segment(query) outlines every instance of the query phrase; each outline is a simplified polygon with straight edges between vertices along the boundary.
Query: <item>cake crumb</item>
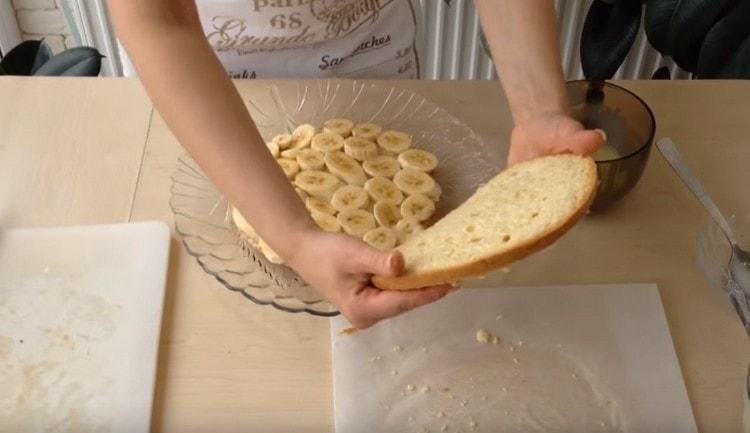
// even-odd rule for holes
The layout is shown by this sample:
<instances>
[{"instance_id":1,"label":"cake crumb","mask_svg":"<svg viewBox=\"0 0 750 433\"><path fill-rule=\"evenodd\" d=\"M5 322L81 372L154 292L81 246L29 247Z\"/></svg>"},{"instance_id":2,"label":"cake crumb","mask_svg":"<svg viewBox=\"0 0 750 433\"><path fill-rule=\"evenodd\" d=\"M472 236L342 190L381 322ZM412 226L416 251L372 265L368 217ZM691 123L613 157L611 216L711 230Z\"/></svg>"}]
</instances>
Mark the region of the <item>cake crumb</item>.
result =
<instances>
[{"instance_id":1,"label":"cake crumb","mask_svg":"<svg viewBox=\"0 0 750 433\"><path fill-rule=\"evenodd\" d=\"M512 353L513 352L515 351L515 347L514 346L510 346L509 349Z\"/></svg>"},{"instance_id":2,"label":"cake crumb","mask_svg":"<svg viewBox=\"0 0 750 433\"><path fill-rule=\"evenodd\" d=\"M472 430L476 428L477 426L477 422L472 418L470 418L469 422L469 426Z\"/></svg>"},{"instance_id":3,"label":"cake crumb","mask_svg":"<svg viewBox=\"0 0 750 433\"><path fill-rule=\"evenodd\" d=\"M382 357L380 356L374 356L370 358L370 362L376 362L382 360Z\"/></svg>"},{"instance_id":4,"label":"cake crumb","mask_svg":"<svg viewBox=\"0 0 750 433\"><path fill-rule=\"evenodd\" d=\"M417 388L412 384L407 384L405 388L407 392L408 391L413 391Z\"/></svg>"},{"instance_id":5,"label":"cake crumb","mask_svg":"<svg viewBox=\"0 0 750 433\"><path fill-rule=\"evenodd\" d=\"M398 373L396 370L391 370L391 376L395 376L399 374Z\"/></svg>"},{"instance_id":6,"label":"cake crumb","mask_svg":"<svg viewBox=\"0 0 750 433\"><path fill-rule=\"evenodd\" d=\"M519 340L517 344L519 347L523 346L524 342L521 340Z\"/></svg>"},{"instance_id":7,"label":"cake crumb","mask_svg":"<svg viewBox=\"0 0 750 433\"><path fill-rule=\"evenodd\" d=\"M437 418L443 418L445 417L445 413L443 411L439 411L436 415Z\"/></svg>"},{"instance_id":8,"label":"cake crumb","mask_svg":"<svg viewBox=\"0 0 750 433\"><path fill-rule=\"evenodd\" d=\"M425 393L429 393L431 390L430 386L424 386L421 388L421 392L427 394Z\"/></svg>"},{"instance_id":9,"label":"cake crumb","mask_svg":"<svg viewBox=\"0 0 750 433\"><path fill-rule=\"evenodd\" d=\"M409 423L410 422L414 422L415 420L415 418L414 417L410 415L408 418Z\"/></svg>"},{"instance_id":10,"label":"cake crumb","mask_svg":"<svg viewBox=\"0 0 750 433\"><path fill-rule=\"evenodd\" d=\"M487 396L483 396L481 397L482 401L486 401L488 400Z\"/></svg>"},{"instance_id":11,"label":"cake crumb","mask_svg":"<svg viewBox=\"0 0 750 433\"><path fill-rule=\"evenodd\" d=\"M514 356L513 361L515 364L519 364L519 362L518 358L515 358Z\"/></svg>"},{"instance_id":12,"label":"cake crumb","mask_svg":"<svg viewBox=\"0 0 750 433\"><path fill-rule=\"evenodd\" d=\"M578 379L576 378L578 377L576 373L574 373L570 376L574 379Z\"/></svg>"},{"instance_id":13,"label":"cake crumb","mask_svg":"<svg viewBox=\"0 0 750 433\"><path fill-rule=\"evenodd\" d=\"M447 424L443 424L440 429L440 431L444 431L443 432L447 430L448 427Z\"/></svg>"},{"instance_id":14,"label":"cake crumb","mask_svg":"<svg viewBox=\"0 0 750 433\"><path fill-rule=\"evenodd\" d=\"M508 393L508 388L506 387L502 387L502 391L505 393Z\"/></svg>"},{"instance_id":15,"label":"cake crumb","mask_svg":"<svg viewBox=\"0 0 750 433\"><path fill-rule=\"evenodd\" d=\"M427 348L423 346L422 348L421 346L421 350L424 354L425 353L427 352Z\"/></svg>"},{"instance_id":16,"label":"cake crumb","mask_svg":"<svg viewBox=\"0 0 750 433\"><path fill-rule=\"evenodd\" d=\"M402 350L402 346L398 345L394 345L392 349L394 353L395 352L401 352Z\"/></svg>"},{"instance_id":17,"label":"cake crumb","mask_svg":"<svg viewBox=\"0 0 750 433\"><path fill-rule=\"evenodd\" d=\"M496 320L500 320L503 319L503 315L501 314L500 314L496 316Z\"/></svg>"},{"instance_id":18,"label":"cake crumb","mask_svg":"<svg viewBox=\"0 0 750 433\"><path fill-rule=\"evenodd\" d=\"M463 407L466 407L467 403L467 401L463 401L459 404Z\"/></svg>"},{"instance_id":19,"label":"cake crumb","mask_svg":"<svg viewBox=\"0 0 750 433\"><path fill-rule=\"evenodd\" d=\"M478 329L476 332L476 340L479 342L484 343L488 343L492 340L492 336L487 330L483 329Z\"/></svg>"},{"instance_id":20,"label":"cake crumb","mask_svg":"<svg viewBox=\"0 0 750 433\"><path fill-rule=\"evenodd\" d=\"M350 327L342 329L339 331L339 335L344 336L352 336L356 335L359 331L358 328L354 327Z\"/></svg>"}]
</instances>

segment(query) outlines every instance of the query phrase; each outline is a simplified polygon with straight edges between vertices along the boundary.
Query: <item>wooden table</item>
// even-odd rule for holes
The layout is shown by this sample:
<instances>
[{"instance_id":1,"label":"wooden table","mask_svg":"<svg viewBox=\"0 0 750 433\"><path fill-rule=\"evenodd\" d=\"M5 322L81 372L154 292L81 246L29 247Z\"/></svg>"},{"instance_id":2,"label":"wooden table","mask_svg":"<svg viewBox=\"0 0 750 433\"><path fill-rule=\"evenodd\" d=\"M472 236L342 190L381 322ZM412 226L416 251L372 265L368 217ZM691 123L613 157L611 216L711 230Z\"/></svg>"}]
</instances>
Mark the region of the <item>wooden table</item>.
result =
<instances>
[{"instance_id":1,"label":"wooden table","mask_svg":"<svg viewBox=\"0 0 750 433\"><path fill-rule=\"evenodd\" d=\"M168 205L170 176L182 151L136 81L110 79L0 78L0 227L24 227L104 223L149 220L173 221ZM329 321L303 314L290 314L252 304L208 276L173 235L153 423L154 431L286 431L329 432L333 430ZM702 433L740 430L743 380L750 354L748 339L723 294L707 284L695 266L693 253L696 234L706 221L706 215L655 149L642 181L626 199L610 211L588 217L556 246L514 267L509 276L490 276L474 284L488 287L498 283L520 285L656 282L659 288L696 419ZM647 81L618 83L638 93L653 108L658 124L656 139L670 135L719 205L729 212L750 213L750 195L738 184L750 165L750 138L747 133L750 110L750 83L718 81L682 82ZM505 147L511 124L508 109L497 82L421 82L392 82L419 92L462 119L486 140ZM266 81L241 81L236 84L247 100L268 85Z\"/></svg>"}]
</instances>

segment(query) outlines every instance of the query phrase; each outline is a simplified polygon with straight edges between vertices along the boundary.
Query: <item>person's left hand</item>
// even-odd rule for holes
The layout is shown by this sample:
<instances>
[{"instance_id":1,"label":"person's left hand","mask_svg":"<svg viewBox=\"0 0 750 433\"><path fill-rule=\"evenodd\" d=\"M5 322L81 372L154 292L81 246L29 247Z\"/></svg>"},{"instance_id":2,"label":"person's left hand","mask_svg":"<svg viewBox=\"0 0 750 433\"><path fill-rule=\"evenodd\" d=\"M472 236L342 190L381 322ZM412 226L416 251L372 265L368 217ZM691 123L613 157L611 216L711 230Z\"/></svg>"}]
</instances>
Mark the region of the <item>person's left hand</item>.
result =
<instances>
[{"instance_id":1,"label":"person's left hand","mask_svg":"<svg viewBox=\"0 0 750 433\"><path fill-rule=\"evenodd\" d=\"M508 157L508 166L527 160L546 155L565 153L571 153L588 155L600 148L606 139L605 133L601 129L591 130L585 130L580 122L562 113L545 113L519 123L514 128L511 135L511 142Z\"/></svg>"}]
</instances>

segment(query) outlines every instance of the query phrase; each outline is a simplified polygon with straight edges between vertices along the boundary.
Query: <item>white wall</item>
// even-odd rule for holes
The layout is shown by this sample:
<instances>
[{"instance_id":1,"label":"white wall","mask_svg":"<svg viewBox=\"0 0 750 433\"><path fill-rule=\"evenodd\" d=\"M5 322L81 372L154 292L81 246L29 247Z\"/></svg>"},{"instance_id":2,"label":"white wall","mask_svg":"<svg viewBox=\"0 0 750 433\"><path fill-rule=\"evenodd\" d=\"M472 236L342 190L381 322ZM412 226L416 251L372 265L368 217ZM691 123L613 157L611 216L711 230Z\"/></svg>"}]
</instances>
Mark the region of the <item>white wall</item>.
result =
<instances>
[{"instance_id":1,"label":"white wall","mask_svg":"<svg viewBox=\"0 0 750 433\"><path fill-rule=\"evenodd\" d=\"M66 21L60 8L59 0L12 0L12 6L15 13L22 40L35 40L44 39L54 54L76 45Z\"/></svg>"}]
</instances>

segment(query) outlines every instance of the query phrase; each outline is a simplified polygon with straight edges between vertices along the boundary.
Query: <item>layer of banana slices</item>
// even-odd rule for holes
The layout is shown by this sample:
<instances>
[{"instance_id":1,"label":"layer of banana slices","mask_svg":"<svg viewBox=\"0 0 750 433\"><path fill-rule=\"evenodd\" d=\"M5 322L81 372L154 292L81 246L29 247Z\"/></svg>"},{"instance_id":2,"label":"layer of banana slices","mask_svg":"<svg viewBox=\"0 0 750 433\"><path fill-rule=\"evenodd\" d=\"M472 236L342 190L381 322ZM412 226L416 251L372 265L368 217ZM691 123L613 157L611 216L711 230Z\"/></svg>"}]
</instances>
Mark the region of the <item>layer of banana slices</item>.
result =
<instances>
[{"instance_id":1,"label":"layer of banana slices","mask_svg":"<svg viewBox=\"0 0 750 433\"><path fill-rule=\"evenodd\" d=\"M348 119L338 118L325 121L320 129L310 124L302 124L290 133L277 135L266 145L310 212L313 219L323 230L335 233L343 233L360 238L373 247L384 250L392 249L423 229L434 213L436 203L440 198L441 188L431 175L438 165L438 158L430 152L413 147L412 136L406 132L384 129L375 123L356 123ZM244 233L252 245L274 263L281 263L281 259L252 229L234 208L232 215L238 229Z\"/></svg>"}]
</instances>

